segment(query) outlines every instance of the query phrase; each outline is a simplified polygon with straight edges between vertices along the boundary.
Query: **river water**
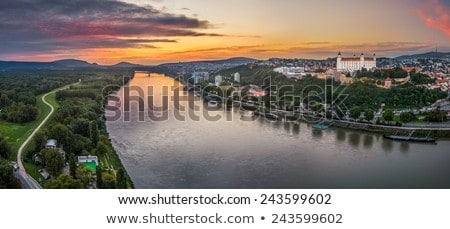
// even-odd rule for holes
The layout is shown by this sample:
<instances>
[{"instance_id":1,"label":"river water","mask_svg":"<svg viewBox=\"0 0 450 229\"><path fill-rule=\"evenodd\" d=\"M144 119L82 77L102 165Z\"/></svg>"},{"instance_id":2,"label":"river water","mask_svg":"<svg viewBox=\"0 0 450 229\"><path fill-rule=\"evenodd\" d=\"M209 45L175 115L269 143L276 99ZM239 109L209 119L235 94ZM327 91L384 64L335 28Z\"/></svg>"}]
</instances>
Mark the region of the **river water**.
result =
<instances>
[{"instance_id":1,"label":"river water","mask_svg":"<svg viewBox=\"0 0 450 229\"><path fill-rule=\"evenodd\" d=\"M263 117L252 120L242 117L240 110L225 111L219 108L212 108L200 101L193 102L201 111L177 114L173 106L173 102L169 103L168 120L156 120L163 112L153 111L154 116L148 116L148 102L145 98L141 112L137 102L125 103L124 98L124 87L116 94L119 102L109 101L110 106L117 106L121 109L108 109L106 113L108 130L114 146L133 181L136 188L450 188L450 141L440 141L436 144L425 144L393 141L384 139L381 135L338 128L331 128L323 131L314 129L307 123L295 123L267 120ZM173 86L176 81L163 75L142 73L136 73L135 78L129 82L131 96L136 96L139 90L143 99L152 94L155 107L163 104L162 96L167 95L171 101L175 93L171 87L166 90L161 86ZM219 120L213 122L211 116L221 116ZM209 119L201 112L208 109ZM194 115L199 117L200 121L193 120ZM187 106L188 102L183 101L179 103ZM126 106L131 107L130 111L125 111ZM187 100L194 100L192 94ZM183 122L180 117L186 117Z\"/></svg>"}]
</instances>

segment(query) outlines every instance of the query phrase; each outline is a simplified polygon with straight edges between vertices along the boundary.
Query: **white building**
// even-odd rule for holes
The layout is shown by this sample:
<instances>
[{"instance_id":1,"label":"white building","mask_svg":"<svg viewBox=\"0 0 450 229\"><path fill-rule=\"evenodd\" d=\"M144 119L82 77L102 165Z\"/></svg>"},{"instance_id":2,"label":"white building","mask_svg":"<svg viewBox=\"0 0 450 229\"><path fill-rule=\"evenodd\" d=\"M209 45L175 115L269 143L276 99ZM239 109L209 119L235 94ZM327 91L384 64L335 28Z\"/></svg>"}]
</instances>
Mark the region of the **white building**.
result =
<instances>
[{"instance_id":1,"label":"white building","mask_svg":"<svg viewBox=\"0 0 450 229\"><path fill-rule=\"evenodd\" d=\"M234 80L235 82L240 83L240 75L237 71L235 74L234 72Z\"/></svg>"},{"instance_id":2,"label":"white building","mask_svg":"<svg viewBox=\"0 0 450 229\"><path fill-rule=\"evenodd\" d=\"M191 77L194 81L195 84L197 84L204 81L208 81L209 79L209 73L207 72L193 72Z\"/></svg>"},{"instance_id":3,"label":"white building","mask_svg":"<svg viewBox=\"0 0 450 229\"><path fill-rule=\"evenodd\" d=\"M87 156L79 156L77 157L78 161L78 163L90 163L88 162L95 163L98 167L99 163L98 158L97 156L93 156L89 155Z\"/></svg>"},{"instance_id":4,"label":"white building","mask_svg":"<svg viewBox=\"0 0 450 229\"><path fill-rule=\"evenodd\" d=\"M53 139L48 139L45 145L45 148L48 149L52 149L57 148L57 140Z\"/></svg>"},{"instance_id":5,"label":"white building","mask_svg":"<svg viewBox=\"0 0 450 229\"><path fill-rule=\"evenodd\" d=\"M364 55L362 52L360 57L356 57L354 54L353 57L342 57L340 52L339 51L337 58L337 63L336 67L338 72L351 72L363 69L364 68L368 70L372 70L372 69L376 68L376 57L374 53L372 57L364 57Z\"/></svg>"},{"instance_id":6,"label":"white building","mask_svg":"<svg viewBox=\"0 0 450 229\"><path fill-rule=\"evenodd\" d=\"M306 75L305 72L305 68L303 67L286 67L282 66L284 67L279 67L274 69L274 71L282 74L286 76L287 77L296 77L296 78L300 77L304 75Z\"/></svg>"},{"instance_id":7,"label":"white building","mask_svg":"<svg viewBox=\"0 0 450 229\"><path fill-rule=\"evenodd\" d=\"M221 75L217 75L216 77L215 75L215 84L216 86L220 86L223 80L223 77Z\"/></svg>"}]
</instances>

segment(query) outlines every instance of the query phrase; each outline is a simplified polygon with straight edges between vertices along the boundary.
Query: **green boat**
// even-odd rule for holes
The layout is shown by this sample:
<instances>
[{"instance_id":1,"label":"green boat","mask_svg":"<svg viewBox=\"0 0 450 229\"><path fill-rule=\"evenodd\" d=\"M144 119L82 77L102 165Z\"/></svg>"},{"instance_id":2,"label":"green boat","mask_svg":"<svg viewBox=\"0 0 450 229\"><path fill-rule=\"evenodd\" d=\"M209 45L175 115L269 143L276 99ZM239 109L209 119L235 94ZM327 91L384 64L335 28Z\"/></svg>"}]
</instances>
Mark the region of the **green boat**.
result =
<instances>
[{"instance_id":1,"label":"green boat","mask_svg":"<svg viewBox=\"0 0 450 229\"><path fill-rule=\"evenodd\" d=\"M322 122L317 123L312 126L312 127L316 129L325 130L329 128L329 125L325 124L326 123L322 121Z\"/></svg>"}]
</instances>

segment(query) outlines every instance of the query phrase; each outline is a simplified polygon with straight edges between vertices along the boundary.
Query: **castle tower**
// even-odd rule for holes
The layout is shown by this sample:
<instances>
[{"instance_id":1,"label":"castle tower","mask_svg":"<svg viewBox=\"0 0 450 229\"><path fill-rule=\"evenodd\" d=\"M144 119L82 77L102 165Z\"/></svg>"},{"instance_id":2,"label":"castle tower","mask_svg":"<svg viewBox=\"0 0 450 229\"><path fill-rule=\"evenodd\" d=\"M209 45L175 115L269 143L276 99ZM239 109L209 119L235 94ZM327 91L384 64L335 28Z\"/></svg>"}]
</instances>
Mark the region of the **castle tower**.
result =
<instances>
[{"instance_id":1,"label":"castle tower","mask_svg":"<svg viewBox=\"0 0 450 229\"><path fill-rule=\"evenodd\" d=\"M339 50L337 58L337 66L336 64L337 71L340 71L342 68L342 64L341 60L342 60L341 52Z\"/></svg>"}]
</instances>

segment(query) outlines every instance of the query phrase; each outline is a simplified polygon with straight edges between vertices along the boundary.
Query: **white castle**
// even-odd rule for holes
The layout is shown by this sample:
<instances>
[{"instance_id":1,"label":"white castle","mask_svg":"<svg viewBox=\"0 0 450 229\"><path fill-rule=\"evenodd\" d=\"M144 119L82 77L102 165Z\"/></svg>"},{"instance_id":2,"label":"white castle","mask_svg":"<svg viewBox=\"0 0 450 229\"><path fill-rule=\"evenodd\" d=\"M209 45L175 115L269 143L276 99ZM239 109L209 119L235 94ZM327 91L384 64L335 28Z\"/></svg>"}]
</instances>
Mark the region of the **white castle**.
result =
<instances>
[{"instance_id":1,"label":"white castle","mask_svg":"<svg viewBox=\"0 0 450 229\"><path fill-rule=\"evenodd\" d=\"M376 57L374 53L372 57L364 57L364 55L362 52L360 57L356 57L354 54L353 57L342 57L340 52L339 51L337 58L337 63L336 67L338 72L351 72L355 71L360 70L363 68L370 70L376 68Z\"/></svg>"}]
</instances>

